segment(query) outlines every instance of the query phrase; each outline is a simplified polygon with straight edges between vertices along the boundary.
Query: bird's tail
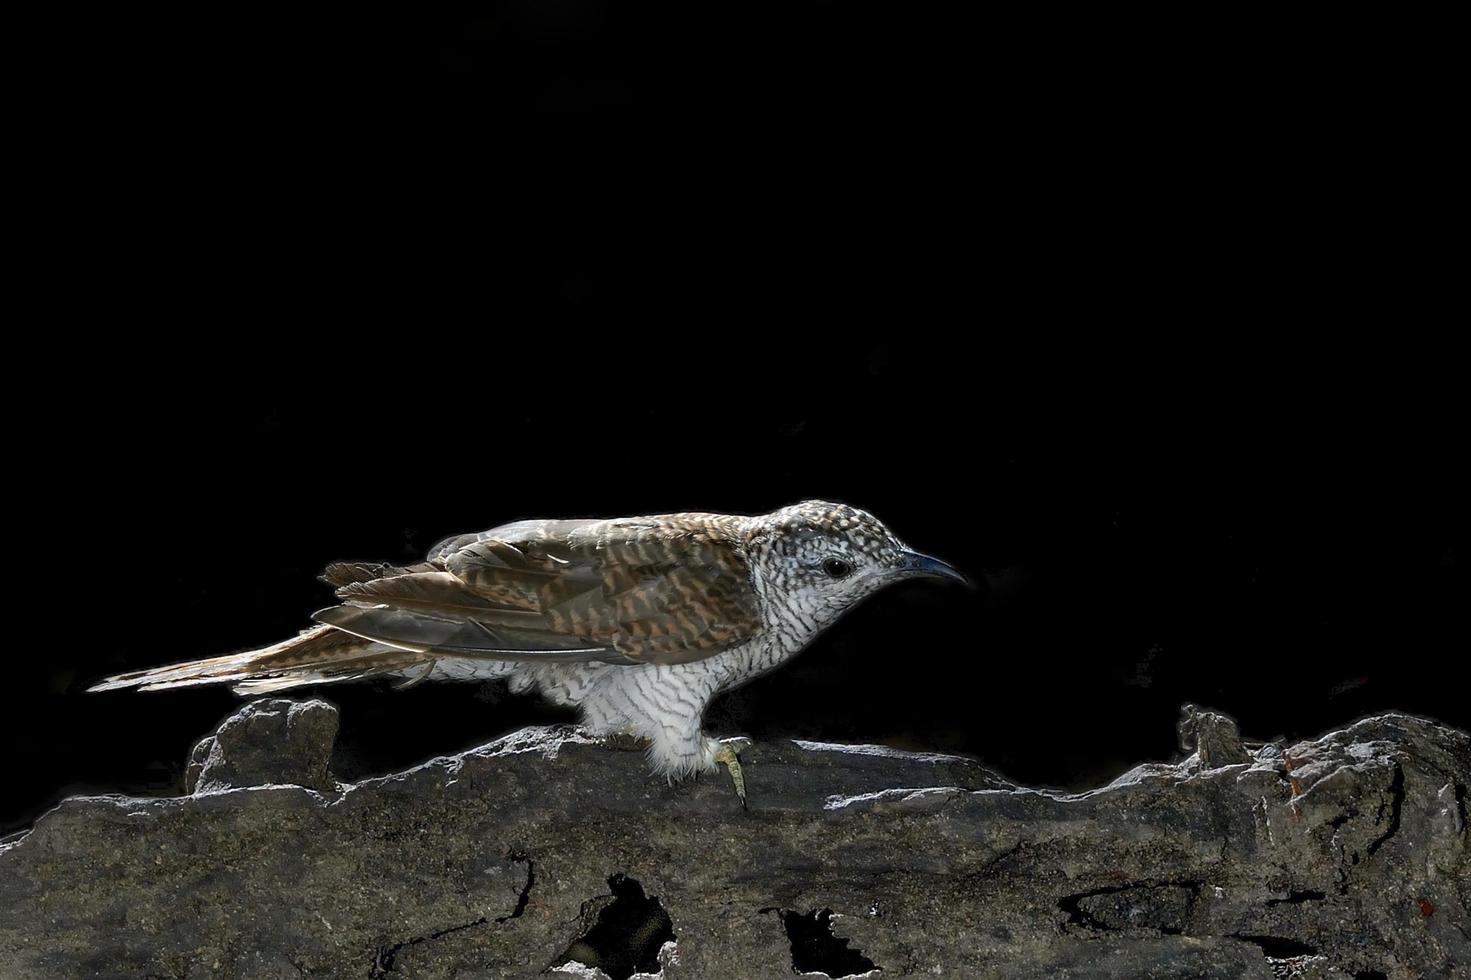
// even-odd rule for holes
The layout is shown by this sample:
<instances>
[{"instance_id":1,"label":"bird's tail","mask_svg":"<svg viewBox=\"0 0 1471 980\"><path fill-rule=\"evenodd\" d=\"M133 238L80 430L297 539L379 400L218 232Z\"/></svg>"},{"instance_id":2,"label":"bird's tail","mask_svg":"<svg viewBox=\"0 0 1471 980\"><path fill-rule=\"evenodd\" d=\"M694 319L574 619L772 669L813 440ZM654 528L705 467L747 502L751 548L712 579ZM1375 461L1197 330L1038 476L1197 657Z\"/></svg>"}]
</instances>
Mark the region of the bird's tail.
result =
<instances>
[{"instance_id":1,"label":"bird's tail","mask_svg":"<svg viewBox=\"0 0 1471 980\"><path fill-rule=\"evenodd\" d=\"M314 627L280 643L255 650L116 675L91 686L88 691L104 691L135 687L144 692L227 682L236 694L255 695L304 685L329 683L386 674L408 677L411 682L428 675L434 665L430 655L391 647L323 625Z\"/></svg>"}]
</instances>

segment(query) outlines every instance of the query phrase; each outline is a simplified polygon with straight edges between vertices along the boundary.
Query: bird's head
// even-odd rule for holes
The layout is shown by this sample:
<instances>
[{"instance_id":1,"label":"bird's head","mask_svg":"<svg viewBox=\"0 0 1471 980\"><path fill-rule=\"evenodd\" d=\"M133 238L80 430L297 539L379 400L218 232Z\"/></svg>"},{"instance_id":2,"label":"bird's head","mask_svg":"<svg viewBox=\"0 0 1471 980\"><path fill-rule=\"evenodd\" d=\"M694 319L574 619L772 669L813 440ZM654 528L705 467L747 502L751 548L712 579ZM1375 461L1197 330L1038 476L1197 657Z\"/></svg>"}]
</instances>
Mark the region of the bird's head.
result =
<instances>
[{"instance_id":1,"label":"bird's head","mask_svg":"<svg viewBox=\"0 0 1471 980\"><path fill-rule=\"evenodd\" d=\"M907 579L923 577L942 578L970 584L959 571L936 559L910 550L881 522L867 512L843 504L821 501L808 501L780 509L754 520L747 546L757 572L766 586L819 628L826 626L854 604L886 585Z\"/></svg>"}]
</instances>

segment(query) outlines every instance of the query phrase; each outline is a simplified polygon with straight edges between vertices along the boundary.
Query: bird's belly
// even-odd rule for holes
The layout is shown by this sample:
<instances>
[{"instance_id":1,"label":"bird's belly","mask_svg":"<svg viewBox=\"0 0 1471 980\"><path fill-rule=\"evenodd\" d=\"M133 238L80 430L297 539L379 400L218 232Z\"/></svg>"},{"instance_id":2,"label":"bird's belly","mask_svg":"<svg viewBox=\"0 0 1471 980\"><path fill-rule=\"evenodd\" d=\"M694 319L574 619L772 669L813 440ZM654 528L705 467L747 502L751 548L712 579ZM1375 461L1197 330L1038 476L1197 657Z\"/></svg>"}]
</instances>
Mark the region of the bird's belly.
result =
<instances>
[{"instance_id":1,"label":"bird's belly","mask_svg":"<svg viewBox=\"0 0 1471 980\"><path fill-rule=\"evenodd\" d=\"M438 658L426 678L419 667L394 672L406 681L418 679L469 682L507 680L517 694L533 687L555 703L576 706L610 688L659 691L667 686L672 691L686 688L705 692L705 697L741 685L779 666L796 653L768 642L753 642L692 663L662 666L650 665L627 667L599 663L555 664L496 661L474 658Z\"/></svg>"},{"instance_id":2,"label":"bird's belly","mask_svg":"<svg viewBox=\"0 0 1471 980\"><path fill-rule=\"evenodd\" d=\"M445 658L435 660L428 679L436 681L479 681L509 678L517 665L508 662L466 658ZM408 676L414 676L418 671L414 668L399 673Z\"/></svg>"}]
</instances>

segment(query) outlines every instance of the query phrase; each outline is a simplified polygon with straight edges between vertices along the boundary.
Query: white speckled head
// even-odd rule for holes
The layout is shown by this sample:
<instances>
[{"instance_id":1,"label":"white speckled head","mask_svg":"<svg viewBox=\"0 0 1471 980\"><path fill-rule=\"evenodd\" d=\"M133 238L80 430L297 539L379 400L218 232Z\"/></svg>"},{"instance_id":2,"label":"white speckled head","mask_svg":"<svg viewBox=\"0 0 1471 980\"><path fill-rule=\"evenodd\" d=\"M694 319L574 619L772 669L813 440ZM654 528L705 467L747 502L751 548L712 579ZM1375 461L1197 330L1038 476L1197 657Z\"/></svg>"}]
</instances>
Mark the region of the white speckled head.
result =
<instances>
[{"instance_id":1,"label":"white speckled head","mask_svg":"<svg viewBox=\"0 0 1471 980\"><path fill-rule=\"evenodd\" d=\"M965 582L964 576L944 563L912 551L872 514L844 504L813 500L796 504L752 520L746 540L753 569L772 597L778 597L817 629L830 624L847 609L884 586L906 578L924 576L949 578Z\"/></svg>"}]
</instances>

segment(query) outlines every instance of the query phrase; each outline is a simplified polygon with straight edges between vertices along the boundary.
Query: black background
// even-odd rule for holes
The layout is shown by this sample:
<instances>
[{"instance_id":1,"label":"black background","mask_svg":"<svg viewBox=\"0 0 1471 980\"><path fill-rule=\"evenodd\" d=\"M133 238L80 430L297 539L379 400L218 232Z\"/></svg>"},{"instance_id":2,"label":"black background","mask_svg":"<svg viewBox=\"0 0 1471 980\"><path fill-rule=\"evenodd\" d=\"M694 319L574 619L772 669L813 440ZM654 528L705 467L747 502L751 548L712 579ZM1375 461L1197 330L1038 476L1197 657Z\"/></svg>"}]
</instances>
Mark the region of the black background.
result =
<instances>
[{"instance_id":1,"label":"black background","mask_svg":"<svg viewBox=\"0 0 1471 980\"><path fill-rule=\"evenodd\" d=\"M913 583L874 597L782 670L714 703L710 729L970 752L1016 779L1082 788L1172 751L1178 706L1192 700L1237 715L1249 736L1303 736L1390 707L1471 725L1457 670L1464 657L1464 401L1448 347L1458 270L1444 244L1449 166L1438 59L1418 35L1377 24L1200 23L948 14L858 5L784 4L779 12L546 2L463 4L432 14L193 15L195 20L67 22L44 33L18 200L22 313L9 363L13 599L3 719L9 769L2 821L19 827L66 792L173 790L189 745L238 702L227 691L83 694L103 674L267 644L295 632L330 596L313 577L331 559L408 560L445 535L525 517L765 510L812 496L853 502L984 583L980 592ZM343 710L338 772L351 777L459 749L556 711L476 685L427 685L399 694L371 684L322 689Z\"/></svg>"}]
</instances>

